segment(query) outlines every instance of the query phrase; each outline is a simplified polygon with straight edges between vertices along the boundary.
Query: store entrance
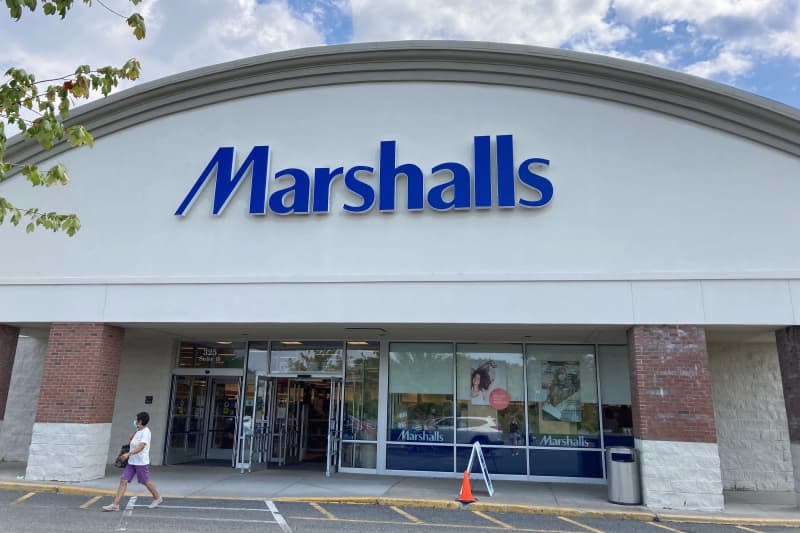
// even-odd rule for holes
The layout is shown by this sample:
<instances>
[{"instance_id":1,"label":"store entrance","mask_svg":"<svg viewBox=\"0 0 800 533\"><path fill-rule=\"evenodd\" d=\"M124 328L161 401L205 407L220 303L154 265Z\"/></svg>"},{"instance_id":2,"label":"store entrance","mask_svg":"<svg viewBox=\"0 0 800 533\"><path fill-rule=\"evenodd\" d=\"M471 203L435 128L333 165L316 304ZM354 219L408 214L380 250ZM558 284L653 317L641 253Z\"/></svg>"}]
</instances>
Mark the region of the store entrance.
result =
<instances>
[{"instance_id":1,"label":"store entrance","mask_svg":"<svg viewBox=\"0 0 800 533\"><path fill-rule=\"evenodd\" d=\"M254 386L248 388L241 434L239 439L237 468L250 470L271 467L288 468L305 468L323 471L328 475L338 470L341 426L342 379L321 378L257 376Z\"/></svg>"},{"instance_id":2,"label":"store entrance","mask_svg":"<svg viewBox=\"0 0 800 533\"><path fill-rule=\"evenodd\" d=\"M205 464L234 465L234 451L238 429L237 424L240 400L241 378L225 376L174 375L167 438L166 464L179 464L190 463Z\"/></svg>"}]
</instances>

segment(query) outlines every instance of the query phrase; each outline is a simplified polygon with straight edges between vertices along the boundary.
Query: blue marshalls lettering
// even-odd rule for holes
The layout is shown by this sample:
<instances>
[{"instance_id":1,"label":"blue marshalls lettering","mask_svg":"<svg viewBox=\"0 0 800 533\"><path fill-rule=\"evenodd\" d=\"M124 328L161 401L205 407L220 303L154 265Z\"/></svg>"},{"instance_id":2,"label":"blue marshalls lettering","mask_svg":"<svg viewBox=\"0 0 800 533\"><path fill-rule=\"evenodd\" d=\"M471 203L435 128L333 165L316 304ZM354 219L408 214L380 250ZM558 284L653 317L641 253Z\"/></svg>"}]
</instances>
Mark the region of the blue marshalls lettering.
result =
<instances>
[{"instance_id":1,"label":"blue marshalls lettering","mask_svg":"<svg viewBox=\"0 0 800 533\"><path fill-rule=\"evenodd\" d=\"M367 213L376 207L380 213L396 212L400 180L405 178L406 210L419 211L428 208L437 211L523 207L540 208L550 204L554 194L553 182L539 173L549 168L550 159L533 157L516 164L513 135L496 135L493 158L491 135L473 137L473 157L471 169L463 163L448 161L435 165L426 173L418 164L402 162L398 154L398 142L394 140L380 141L378 166L361 164L352 166L336 165L314 168L312 172L292 167L281 169L270 175L271 147L266 145L254 145L239 166L235 166L235 147L219 147L176 210L175 215L185 216L209 182L215 181L211 211L213 215L221 215L240 187L250 177L249 215L288 215L325 214L330 212L333 187L344 187L353 199L341 205L341 209L352 214ZM438 178L436 184L426 188L426 176Z\"/></svg>"}]
</instances>

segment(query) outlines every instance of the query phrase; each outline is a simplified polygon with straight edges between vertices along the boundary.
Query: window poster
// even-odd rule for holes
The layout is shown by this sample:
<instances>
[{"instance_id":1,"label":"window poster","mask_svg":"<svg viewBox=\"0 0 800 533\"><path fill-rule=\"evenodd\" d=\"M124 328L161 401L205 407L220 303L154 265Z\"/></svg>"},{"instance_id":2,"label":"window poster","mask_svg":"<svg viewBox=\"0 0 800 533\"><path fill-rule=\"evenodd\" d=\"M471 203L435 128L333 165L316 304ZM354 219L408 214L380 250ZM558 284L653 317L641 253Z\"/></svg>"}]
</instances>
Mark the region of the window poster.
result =
<instances>
[{"instance_id":1,"label":"window poster","mask_svg":"<svg viewBox=\"0 0 800 533\"><path fill-rule=\"evenodd\" d=\"M542 411L545 419L566 422L581 422L580 373L580 361L546 361L542 374L542 387L545 400L543 404Z\"/></svg>"},{"instance_id":2,"label":"window poster","mask_svg":"<svg viewBox=\"0 0 800 533\"><path fill-rule=\"evenodd\" d=\"M472 405L487 405L499 411L503 410L509 405L510 399L508 389L507 366L505 361L492 359L486 360L473 360L470 375L470 401Z\"/></svg>"}]
</instances>

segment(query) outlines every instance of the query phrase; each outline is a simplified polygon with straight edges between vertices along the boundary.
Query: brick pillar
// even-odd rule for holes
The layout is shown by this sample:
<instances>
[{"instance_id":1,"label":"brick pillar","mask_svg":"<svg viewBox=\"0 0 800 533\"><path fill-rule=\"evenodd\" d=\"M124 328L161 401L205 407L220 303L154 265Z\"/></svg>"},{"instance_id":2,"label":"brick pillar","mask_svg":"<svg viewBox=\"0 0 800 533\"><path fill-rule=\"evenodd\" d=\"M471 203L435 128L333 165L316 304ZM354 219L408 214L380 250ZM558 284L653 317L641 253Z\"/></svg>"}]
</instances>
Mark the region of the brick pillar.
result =
<instances>
[{"instance_id":1,"label":"brick pillar","mask_svg":"<svg viewBox=\"0 0 800 533\"><path fill-rule=\"evenodd\" d=\"M81 481L104 477L110 440L110 431L116 393L124 331L120 328L104 324L84 324L66 323L51 326L25 479L40 480Z\"/></svg>"},{"instance_id":2,"label":"brick pillar","mask_svg":"<svg viewBox=\"0 0 800 533\"><path fill-rule=\"evenodd\" d=\"M634 326L628 331L634 435L640 455L643 498L644 505L655 508L705 510L721 510L724 504L723 499L720 462L716 434L712 394L712 387L704 328L695 326L664 325L660 326Z\"/></svg>"},{"instance_id":3,"label":"brick pillar","mask_svg":"<svg viewBox=\"0 0 800 533\"><path fill-rule=\"evenodd\" d=\"M4 419L13 366L19 335L19 328L8 326L0 325L0 421Z\"/></svg>"},{"instance_id":4,"label":"brick pillar","mask_svg":"<svg viewBox=\"0 0 800 533\"><path fill-rule=\"evenodd\" d=\"M792 326L776 332L776 340L783 388L783 392L789 431L790 447L793 465L796 497L798 506L800 506L800 327Z\"/></svg>"}]
</instances>

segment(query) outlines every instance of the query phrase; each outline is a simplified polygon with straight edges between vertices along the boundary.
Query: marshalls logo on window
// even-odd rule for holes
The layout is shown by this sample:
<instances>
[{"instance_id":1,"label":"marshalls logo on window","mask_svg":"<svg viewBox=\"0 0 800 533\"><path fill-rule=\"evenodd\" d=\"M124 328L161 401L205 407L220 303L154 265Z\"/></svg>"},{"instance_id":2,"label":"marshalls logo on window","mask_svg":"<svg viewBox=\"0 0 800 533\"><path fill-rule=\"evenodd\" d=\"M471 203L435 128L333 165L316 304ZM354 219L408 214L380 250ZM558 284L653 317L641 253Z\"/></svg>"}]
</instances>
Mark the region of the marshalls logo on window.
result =
<instances>
[{"instance_id":1,"label":"marshalls logo on window","mask_svg":"<svg viewBox=\"0 0 800 533\"><path fill-rule=\"evenodd\" d=\"M270 188L269 170L270 146L253 146L241 165L234 169L234 147L219 147L174 214L184 216L207 183L216 175L212 214L221 215L250 170L251 182L249 214L265 216L268 212L283 215L331 212L331 187L344 186L357 201L336 207L350 213L364 213L372 210L376 203L380 212L395 212L398 178L404 176L407 183L407 210L420 211L427 207L437 211L520 207L539 208L547 205L553 197L553 184L538 172L548 169L550 160L537 157L529 158L516 165L512 135L497 135L494 161L490 136L477 136L473 138L474 154L472 171L463 163L446 161L431 168L430 175L448 180L430 187L425 186L425 174L418 164L398 162L396 140L381 141L378 166L358 165L350 167L317 167L311 173L298 168L285 168L274 173ZM377 190L367 181L377 176Z\"/></svg>"}]
</instances>

